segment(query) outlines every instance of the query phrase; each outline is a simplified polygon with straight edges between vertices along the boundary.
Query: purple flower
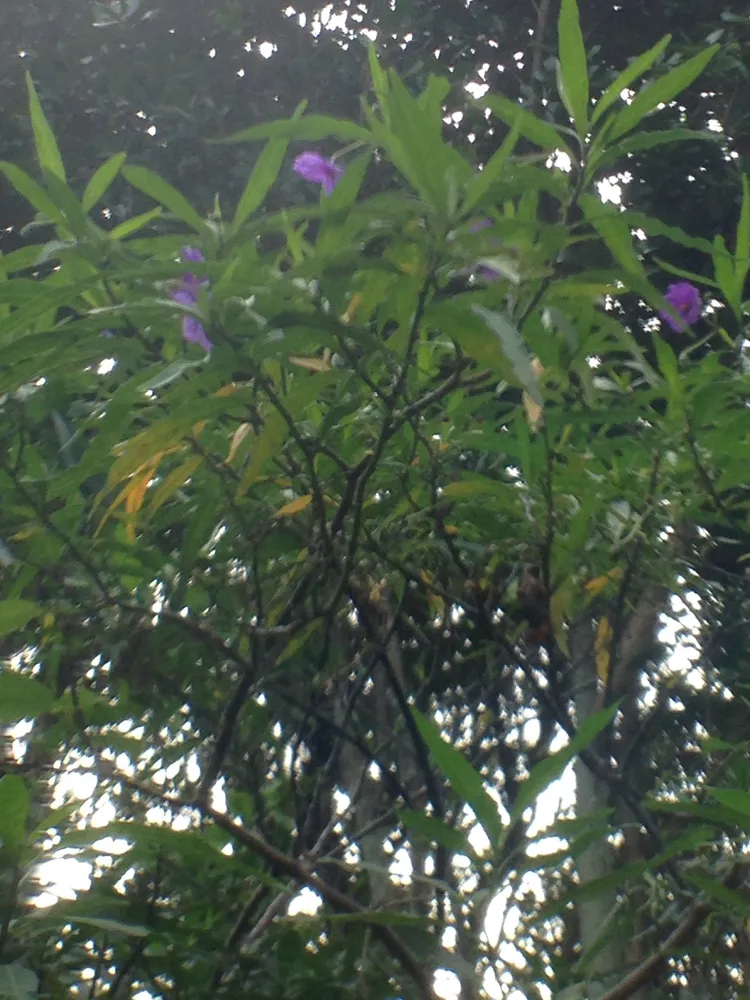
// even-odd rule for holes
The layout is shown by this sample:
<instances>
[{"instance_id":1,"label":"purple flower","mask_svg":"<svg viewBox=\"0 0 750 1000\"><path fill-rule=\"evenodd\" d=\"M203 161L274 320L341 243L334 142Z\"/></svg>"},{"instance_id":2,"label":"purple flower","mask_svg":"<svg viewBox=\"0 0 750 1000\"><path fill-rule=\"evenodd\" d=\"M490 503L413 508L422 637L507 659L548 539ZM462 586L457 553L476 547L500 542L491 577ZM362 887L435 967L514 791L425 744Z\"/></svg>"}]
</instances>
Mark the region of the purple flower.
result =
<instances>
[{"instance_id":1,"label":"purple flower","mask_svg":"<svg viewBox=\"0 0 750 1000\"><path fill-rule=\"evenodd\" d=\"M191 273L185 273L183 277L182 286L175 289L169 294L172 300L178 304L189 307L197 307L200 288L208 280ZM204 327L197 317L185 314L182 321L182 328L183 338L188 342L196 344L208 353L213 345L208 337ZM186 247L182 251L182 259L186 262L200 262L204 260L204 256L198 248Z\"/></svg>"},{"instance_id":2,"label":"purple flower","mask_svg":"<svg viewBox=\"0 0 750 1000\"><path fill-rule=\"evenodd\" d=\"M665 300L669 303L681 319L664 310L659 313L661 319L673 330L677 332L681 332L694 323L701 317L702 301L700 291L689 282L683 281L669 285Z\"/></svg>"},{"instance_id":3,"label":"purple flower","mask_svg":"<svg viewBox=\"0 0 750 1000\"><path fill-rule=\"evenodd\" d=\"M322 154L315 151L307 151L298 155L295 160L293 166L294 171L305 180L321 184L326 195L330 195L343 175L343 168Z\"/></svg>"}]
</instances>

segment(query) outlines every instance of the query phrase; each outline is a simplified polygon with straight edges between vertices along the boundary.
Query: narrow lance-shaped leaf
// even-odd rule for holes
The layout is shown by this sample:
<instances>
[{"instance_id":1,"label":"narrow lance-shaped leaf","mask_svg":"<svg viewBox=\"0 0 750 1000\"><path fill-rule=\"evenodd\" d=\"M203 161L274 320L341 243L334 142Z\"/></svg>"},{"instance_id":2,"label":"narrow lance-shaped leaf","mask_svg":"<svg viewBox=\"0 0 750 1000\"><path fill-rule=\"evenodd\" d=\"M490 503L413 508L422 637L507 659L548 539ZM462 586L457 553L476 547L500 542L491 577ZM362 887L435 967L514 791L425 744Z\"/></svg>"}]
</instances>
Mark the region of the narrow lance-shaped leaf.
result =
<instances>
[{"instance_id":1,"label":"narrow lance-shaped leaf","mask_svg":"<svg viewBox=\"0 0 750 1000\"><path fill-rule=\"evenodd\" d=\"M129 182L135 187L152 197L174 215L186 223L198 232L202 233L206 232L206 223L184 196L171 185L157 174L147 168L138 166L125 167L123 172Z\"/></svg>"},{"instance_id":2,"label":"narrow lance-shaped leaf","mask_svg":"<svg viewBox=\"0 0 750 1000\"><path fill-rule=\"evenodd\" d=\"M236 231L242 224L263 202L267 194L277 177L285 158L288 147L288 139L271 139L259 155L247 184L238 204L232 224L232 230Z\"/></svg>"},{"instance_id":3,"label":"narrow lance-shaped leaf","mask_svg":"<svg viewBox=\"0 0 750 1000\"><path fill-rule=\"evenodd\" d=\"M413 712L418 728L442 775L447 778L454 790L473 810L494 847L499 841L502 834L502 827L497 805L484 787L483 779L474 769L460 752L444 741L434 724L414 709Z\"/></svg>"},{"instance_id":4,"label":"narrow lance-shaped leaf","mask_svg":"<svg viewBox=\"0 0 750 1000\"><path fill-rule=\"evenodd\" d=\"M585 48L580 25L579 13L576 0L562 0L558 24L559 40L558 88L564 104L575 124L579 137L584 138L588 128L589 81Z\"/></svg>"},{"instance_id":5,"label":"narrow lance-shaped leaf","mask_svg":"<svg viewBox=\"0 0 750 1000\"><path fill-rule=\"evenodd\" d=\"M66 177L63 163L54 134L45 116L30 74L26 72L26 80L29 97L30 113L38 160L41 168L48 171L64 182Z\"/></svg>"},{"instance_id":6,"label":"narrow lance-shaped leaf","mask_svg":"<svg viewBox=\"0 0 750 1000\"><path fill-rule=\"evenodd\" d=\"M534 372L532 360L521 335L514 325L503 315L478 304L472 304L471 309L476 315L483 319L489 329L498 339L519 381L530 397L538 406L543 407L544 403L540 390L538 379Z\"/></svg>"},{"instance_id":7,"label":"narrow lance-shaped leaf","mask_svg":"<svg viewBox=\"0 0 750 1000\"><path fill-rule=\"evenodd\" d=\"M82 198L82 209L88 213L94 207L107 191L119 173L126 159L126 153L120 153L114 155L105 161L94 173L87 185Z\"/></svg>"},{"instance_id":8,"label":"narrow lance-shaped leaf","mask_svg":"<svg viewBox=\"0 0 750 1000\"><path fill-rule=\"evenodd\" d=\"M482 99L479 103L481 107L487 107L496 115L511 126L518 120L519 128L522 135L536 143L540 148L550 152L561 148L570 154L570 149L554 126L530 113L516 102L497 94Z\"/></svg>"},{"instance_id":9,"label":"narrow lance-shaped leaf","mask_svg":"<svg viewBox=\"0 0 750 1000\"><path fill-rule=\"evenodd\" d=\"M367 143L372 141L372 136L365 128L348 121L320 115L311 115L297 119L293 118L249 127L224 138L209 140L210 144L229 144L247 141L273 139L286 139L314 141L329 137L335 137L348 141L359 141Z\"/></svg>"},{"instance_id":10,"label":"narrow lance-shaped leaf","mask_svg":"<svg viewBox=\"0 0 750 1000\"><path fill-rule=\"evenodd\" d=\"M738 300L742 299L745 280L750 269L750 187L747 176L743 172L742 177L743 199L736 237L735 258L735 295Z\"/></svg>"},{"instance_id":11,"label":"narrow lance-shaped leaf","mask_svg":"<svg viewBox=\"0 0 750 1000\"><path fill-rule=\"evenodd\" d=\"M563 773L569 762L579 753L590 745L599 733L603 731L613 720L619 708L619 701L584 720L566 747L536 764L532 769L527 780L519 787L512 814L514 819L519 819L526 808L531 805L546 788Z\"/></svg>"},{"instance_id":12,"label":"narrow lance-shaped leaf","mask_svg":"<svg viewBox=\"0 0 750 1000\"><path fill-rule=\"evenodd\" d=\"M592 126L596 123L608 108L612 106L619 98L621 93L646 72L647 72L665 50L671 41L671 35L667 34L651 48L634 59L619 75L605 91L595 105L591 120Z\"/></svg>"},{"instance_id":13,"label":"narrow lance-shaped leaf","mask_svg":"<svg viewBox=\"0 0 750 1000\"><path fill-rule=\"evenodd\" d=\"M694 81L720 48L717 44L696 55L640 91L629 106L625 108L615 117L610 135L610 139L615 139L629 131L661 104L667 104Z\"/></svg>"}]
</instances>

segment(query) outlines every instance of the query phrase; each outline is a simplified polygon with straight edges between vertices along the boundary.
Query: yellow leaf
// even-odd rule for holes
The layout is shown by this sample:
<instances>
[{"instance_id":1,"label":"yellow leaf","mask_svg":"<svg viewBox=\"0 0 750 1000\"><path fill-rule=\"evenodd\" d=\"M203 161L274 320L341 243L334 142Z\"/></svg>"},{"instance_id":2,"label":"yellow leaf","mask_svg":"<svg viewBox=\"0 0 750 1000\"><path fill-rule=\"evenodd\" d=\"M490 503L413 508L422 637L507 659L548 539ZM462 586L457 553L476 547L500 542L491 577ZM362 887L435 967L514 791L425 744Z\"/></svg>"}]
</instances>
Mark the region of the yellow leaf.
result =
<instances>
[{"instance_id":1,"label":"yellow leaf","mask_svg":"<svg viewBox=\"0 0 750 1000\"><path fill-rule=\"evenodd\" d=\"M275 515L276 518L287 517L293 516L307 508L312 503L312 495L308 494L296 498L290 501L277 511Z\"/></svg>"},{"instance_id":2,"label":"yellow leaf","mask_svg":"<svg viewBox=\"0 0 750 1000\"><path fill-rule=\"evenodd\" d=\"M331 364L324 358L290 356L289 361L294 364L307 370L318 372L326 372L331 370Z\"/></svg>"},{"instance_id":3,"label":"yellow leaf","mask_svg":"<svg viewBox=\"0 0 750 1000\"><path fill-rule=\"evenodd\" d=\"M617 579L622 575L622 571L620 567L615 567L606 574L593 579L589 581L585 584L585 589L592 597L597 595L609 585L609 583Z\"/></svg>"},{"instance_id":4,"label":"yellow leaf","mask_svg":"<svg viewBox=\"0 0 750 1000\"><path fill-rule=\"evenodd\" d=\"M524 391L523 396L523 402L529 425L534 432L539 426L543 417L543 408L532 398L528 392ZM538 379L544 373L544 369L538 358L534 358L531 366L534 373Z\"/></svg>"},{"instance_id":5,"label":"yellow leaf","mask_svg":"<svg viewBox=\"0 0 750 1000\"><path fill-rule=\"evenodd\" d=\"M351 299L345 312L340 317L340 321L345 324L348 325L352 320L356 311L362 300L362 293L356 293Z\"/></svg>"},{"instance_id":6,"label":"yellow leaf","mask_svg":"<svg viewBox=\"0 0 750 1000\"><path fill-rule=\"evenodd\" d=\"M561 586L554 591L550 600L550 623L557 644L566 656L570 655L568 646L565 619L571 595L569 587Z\"/></svg>"},{"instance_id":7,"label":"yellow leaf","mask_svg":"<svg viewBox=\"0 0 750 1000\"><path fill-rule=\"evenodd\" d=\"M611 644L613 636L612 626L606 616L601 618L597 627L595 642L595 653L597 674L603 685L607 684L609 675L611 651Z\"/></svg>"},{"instance_id":8,"label":"yellow leaf","mask_svg":"<svg viewBox=\"0 0 750 1000\"><path fill-rule=\"evenodd\" d=\"M235 431L232 437L229 453L225 462L226 466L230 464L235 456L241 444L252 429L252 425L248 423L242 423Z\"/></svg>"},{"instance_id":9,"label":"yellow leaf","mask_svg":"<svg viewBox=\"0 0 750 1000\"><path fill-rule=\"evenodd\" d=\"M444 528L445 534L452 537L458 535L459 531L458 526L450 524L446 524Z\"/></svg>"},{"instance_id":10,"label":"yellow leaf","mask_svg":"<svg viewBox=\"0 0 750 1000\"><path fill-rule=\"evenodd\" d=\"M51 613L46 613L43 618L43 628L48 631L54 626L55 620L55 616Z\"/></svg>"}]
</instances>

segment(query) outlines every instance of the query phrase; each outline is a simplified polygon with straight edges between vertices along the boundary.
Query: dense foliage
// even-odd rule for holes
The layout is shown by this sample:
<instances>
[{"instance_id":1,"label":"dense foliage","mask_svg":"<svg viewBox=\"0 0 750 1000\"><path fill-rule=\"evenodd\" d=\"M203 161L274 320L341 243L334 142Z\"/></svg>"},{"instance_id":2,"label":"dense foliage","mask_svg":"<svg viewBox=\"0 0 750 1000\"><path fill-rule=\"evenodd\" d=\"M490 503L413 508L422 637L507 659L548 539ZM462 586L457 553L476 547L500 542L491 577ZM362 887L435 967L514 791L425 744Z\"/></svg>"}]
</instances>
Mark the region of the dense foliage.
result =
<instances>
[{"instance_id":1,"label":"dense foliage","mask_svg":"<svg viewBox=\"0 0 750 1000\"><path fill-rule=\"evenodd\" d=\"M236 132L213 105L191 121L195 163L158 162L99 147L95 173L75 128L56 139L29 76L27 96L38 166L0 164L14 195L14 249L0 260L0 586L0 718L8 737L0 786L0 996L272 997L433 995L551 997L741 997L750 976L742 852L748 821L745 677L748 415L743 343L750 251L750 194L731 139L706 126L707 76L725 80L733 43L675 51L660 38L617 76L588 64L575 1L563 0L558 20L540 3L536 91L515 93L497 78L456 127L447 123L456 93L419 49L404 53L401 76L358 48L371 78L360 109L352 90L323 89L276 121ZM721 216L668 203L649 168L682 155L704 179L695 200L722 191ZM90 889L46 908L34 905L40 861L52 853L92 865ZM601 186L625 162L644 185L622 206L601 200ZM159 20L132 2L95 31L148 30ZM413 4L421 42L435 30L427 5ZM329 97L347 104L348 118L323 115ZM351 54L330 37L320 53ZM190 47L173 48L190 76ZM475 26L476 4L455 13ZM492 36L478 32L471 62ZM212 164L209 191L197 179Z\"/></svg>"}]
</instances>

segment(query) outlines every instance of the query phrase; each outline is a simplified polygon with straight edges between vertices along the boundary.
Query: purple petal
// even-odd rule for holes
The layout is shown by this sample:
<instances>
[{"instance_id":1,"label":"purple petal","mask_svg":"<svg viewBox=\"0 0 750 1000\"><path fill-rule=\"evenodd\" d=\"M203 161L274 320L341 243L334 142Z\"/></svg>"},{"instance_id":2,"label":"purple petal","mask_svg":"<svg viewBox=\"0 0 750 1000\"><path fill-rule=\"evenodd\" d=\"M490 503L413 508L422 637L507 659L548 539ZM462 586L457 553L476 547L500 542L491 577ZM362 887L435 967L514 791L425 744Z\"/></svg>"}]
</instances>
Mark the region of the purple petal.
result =
<instances>
[{"instance_id":1,"label":"purple petal","mask_svg":"<svg viewBox=\"0 0 750 1000\"><path fill-rule=\"evenodd\" d=\"M476 271L477 276L482 278L487 281L496 281L500 276L500 272L492 268L481 266Z\"/></svg>"},{"instance_id":2,"label":"purple petal","mask_svg":"<svg viewBox=\"0 0 750 1000\"><path fill-rule=\"evenodd\" d=\"M702 299L699 289L687 281L670 284L664 299L672 306L678 317L674 316L665 310L659 312L660 317L674 332L683 332L687 326L693 325L700 318L702 309Z\"/></svg>"},{"instance_id":3,"label":"purple petal","mask_svg":"<svg viewBox=\"0 0 750 1000\"><path fill-rule=\"evenodd\" d=\"M179 288L170 292L170 296L173 301L179 304L192 307L197 304L197 297L193 292L186 288Z\"/></svg>"},{"instance_id":4,"label":"purple petal","mask_svg":"<svg viewBox=\"0 0 750 1000\"><path fill-rule=\"evenodd\" d=\"M344 173L343 168L330 159L315 151L307 151L298 155L295 160L293 166L294 171L305 180L321 184L326 195L330 195Z\"/></svg>"},{"instance_id":5,"label":"purple petal","mask_svg":"<svg viewBox=\"0 0 750 1000\"><path fill-rule=\"evenodd\" d=\"M493 221L486 217L480 220L479 220L472 224L471 228L471 232L476 232L489 227L493 226Z\"/></svg>"},{"instance_id":6,"label":"purple petal","mask_svg":"<svg viewBox=\"0 0 750 1000\"><path fill-rule=\"evenodd\" d=\"M198 248L190 247L184 247L181 252L182 260L186 262L201 262L205 259L203 254Z\"/></svg>"},{"instance_id":7,"label":"purple petal","mask_svg":"<svg viewBox=\"0 0 750 1000\"><path fill-rule=\"evenodd\" d=\"M184 315L182 329L184 339L199 346L207 353L212 349L212 343L208 337L202 324L195 316Z\"/></svg>"}]
</instances>

